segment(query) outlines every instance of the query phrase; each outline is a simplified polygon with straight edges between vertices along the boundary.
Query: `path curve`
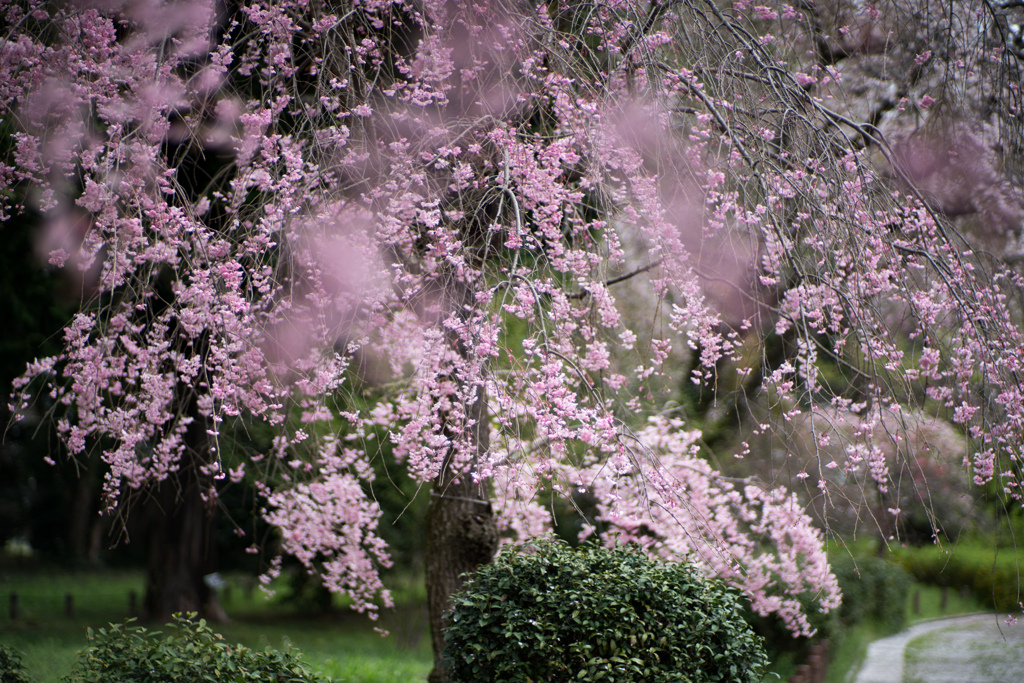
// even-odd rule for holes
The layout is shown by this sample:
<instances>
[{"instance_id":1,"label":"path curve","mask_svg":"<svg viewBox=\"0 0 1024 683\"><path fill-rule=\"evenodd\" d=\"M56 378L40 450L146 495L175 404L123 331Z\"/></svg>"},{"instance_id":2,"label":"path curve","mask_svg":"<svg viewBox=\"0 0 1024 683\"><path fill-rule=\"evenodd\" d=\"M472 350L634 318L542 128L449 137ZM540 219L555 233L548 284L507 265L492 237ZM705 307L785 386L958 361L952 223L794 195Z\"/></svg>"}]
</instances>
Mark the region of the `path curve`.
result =
<instances>
[{"instance_id":1,"label":"path curve","mask_svg":"<svg viewBox=\"0 0 1024 683\"><path fill-rule=\"evenodd\" d=\"M901 683L904 675L904 651L908 643L918 637L930 632L950 627L998 619L994 614L973 614L964 616L945 618L918 623L910 628L895 635L883 638L870 644L865 660L855 679L855 683Z\"/></svg>"}]
</instances>

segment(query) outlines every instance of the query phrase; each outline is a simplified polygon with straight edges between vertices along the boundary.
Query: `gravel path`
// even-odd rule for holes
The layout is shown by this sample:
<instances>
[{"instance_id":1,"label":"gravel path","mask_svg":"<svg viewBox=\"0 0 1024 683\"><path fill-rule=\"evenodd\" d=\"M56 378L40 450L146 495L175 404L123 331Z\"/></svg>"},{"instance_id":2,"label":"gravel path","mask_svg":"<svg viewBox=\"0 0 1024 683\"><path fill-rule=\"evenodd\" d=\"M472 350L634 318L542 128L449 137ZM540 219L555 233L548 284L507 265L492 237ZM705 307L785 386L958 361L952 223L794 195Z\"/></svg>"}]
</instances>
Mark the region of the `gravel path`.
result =
<instances>
[{"instance_id":1,"label":"gravel path","mask_svg":"<svg viewBox=\"0 0 1024 683\"><path fill-rule=\"evenodd\" d=\"M984 614L950 618L920 623L905 631L870 644L865 662L855 679L855 683L1008 683L1024 680L1024 623L1009 628L995 615Z\"/></svg>"}]
</instances>

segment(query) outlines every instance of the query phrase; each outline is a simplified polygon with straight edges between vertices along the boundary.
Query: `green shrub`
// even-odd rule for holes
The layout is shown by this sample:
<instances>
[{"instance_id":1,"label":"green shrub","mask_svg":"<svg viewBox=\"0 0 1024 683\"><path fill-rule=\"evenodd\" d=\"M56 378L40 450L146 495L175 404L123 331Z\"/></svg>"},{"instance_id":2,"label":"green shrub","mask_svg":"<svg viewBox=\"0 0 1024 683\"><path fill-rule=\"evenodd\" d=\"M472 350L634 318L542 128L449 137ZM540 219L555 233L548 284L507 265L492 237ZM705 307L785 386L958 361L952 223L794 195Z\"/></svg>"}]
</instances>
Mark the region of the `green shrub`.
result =
<instances>
[{"instance_id":1,"label":"green shrub","mask_svg":"<svg viewBox=\"0 0 1024 683\"><path fill-rule=\"evenodd\" d=\"M505 549L494 563L481 568L453 598L446 635L445 658L453 681L612 681L616 683L676 681L729 683L761 680L767 662L761 641L741 618L737 597L720 582L706 579L686 564L656 562L634 548L610 550L586 546L575 551L559 541L540 541L519 550Z\"/></svg>"},{"instance_id":2,"label":"green shrub","mask_svg":"<svg viewBox=\"0 0 1024 683\"><path fill-rule=\"evenodd\" d=\"M963 544L950 551L943 551L934 546L897 549L894 553L901 564L920 582L952 588L958 590L965 586L978 598L998 611L1015 612L1019 610L1019 578L1016 555L1013 550L1001 550L997 556L991 546L972 546Z\"/></svg>"},{"instance_id":3,"label":"green shrub","mask_svg":"<svg viewBox=\"0 0 1024 683\"><path fill-rule=\"evenodd\" d=\"M855 559L846 554L831 558L830 562L844 597L839 615L843 625L852 626L869 619L879 622L890 632L900 631L906 621L906 598L913 584L913 578L901 565L883 558L868 556Z\"/></svg>"},{"instance_id":4,"label":"green shrub","mask_svg":"<svg viewBox=\"0 0 1024 683\"><path fill-rule=\"evenodd\" d=\"M309 670L298 653L276 651L269 648L261 653L239 645L228 645L202 621L192 621L193 616L174 615L174 633L165 637L128 622L95 632L89 629L90 646L78 654L71 674L63 680L68 683L201 683L329 683L329 679Z\"/></svg>"},{"instance_id":5,"label":"green shrub","mask_svg":"<svg viewBox=\"0 0 1024 683\"><path fill-rule=\"evenodd\" d=\"M32 679L22 664L21 655L19 651L12 647L0 644L0 682L5 683L32 683Z\"/></svg>"}]
</instances>

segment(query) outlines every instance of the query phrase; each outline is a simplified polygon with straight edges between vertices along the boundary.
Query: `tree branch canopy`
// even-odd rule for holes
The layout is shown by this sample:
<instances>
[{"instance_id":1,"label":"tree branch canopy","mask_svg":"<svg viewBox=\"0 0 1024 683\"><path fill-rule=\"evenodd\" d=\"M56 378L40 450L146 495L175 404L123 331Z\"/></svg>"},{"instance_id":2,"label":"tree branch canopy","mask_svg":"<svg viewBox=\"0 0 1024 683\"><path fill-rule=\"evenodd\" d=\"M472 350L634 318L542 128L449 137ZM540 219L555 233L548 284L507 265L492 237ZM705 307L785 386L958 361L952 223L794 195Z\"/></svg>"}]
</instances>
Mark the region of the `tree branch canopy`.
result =
<instances>
[{"instance_id":1,"label":"tree branch canopy","mask_svg":"<svg viewBox=\"0 0 1024 683\"><path fill-rule=\"evenodd\" d=\"M870 497L896 489L926 451L885 447L904 440L905 414L943 421L966 437L960 456L978 485L996 481L1015 502L1024 440L1020 276L1014 268L1020 222L1020 68L989 14L972 0L802 3L695 0L668 3L482 0L273 0L219 5L207 0L17 1L6 3L0 49L0 105L4 110L0 212L38 215L38 255L81 279L81 310L64 330L64 351L30 364L13 399L17 414L29 417L47 395L68 455L103 462L109 510L191 462L206 475L210 502L229 481L255 485L284 549L371 615L390 600L379 573L391 561L377 528L373 458L388 458L443 499L491 502L499 531L510 541L550 533L552 497L595 499L581 535L639 543L652 554L689 560L746 592L756 612L777 614L799 635L813 631L803 604L827 612L840 598L822 546L830 512L816 526L793 481L728 478L709 464L719 456L769 459L797 452L785 424L804 424L819 438L800 470L812 498L855 484ZM210 425L208 457L184 459L188 404ZM265 449L235 447L233 429L264 422L275 434ZM843 425L826 444L821 415ZM685 409L695 388L701 410Z\"/></svg>"}]
</instances>

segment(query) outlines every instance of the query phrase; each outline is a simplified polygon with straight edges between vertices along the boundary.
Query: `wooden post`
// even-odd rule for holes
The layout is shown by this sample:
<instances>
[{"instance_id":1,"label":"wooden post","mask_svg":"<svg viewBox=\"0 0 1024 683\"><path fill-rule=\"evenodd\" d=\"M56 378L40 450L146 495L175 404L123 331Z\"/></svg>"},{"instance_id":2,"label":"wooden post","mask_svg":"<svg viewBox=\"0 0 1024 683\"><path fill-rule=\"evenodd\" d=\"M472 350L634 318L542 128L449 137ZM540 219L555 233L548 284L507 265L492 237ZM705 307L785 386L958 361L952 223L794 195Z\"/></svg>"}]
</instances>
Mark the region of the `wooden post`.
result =
<instances>
[{"instance_id":1,"label":"wooden post","mask_svg":"<svg viewBox=\"0 0 1024 683\"><path fill-rule=\"evenodd\" d=\"M913 615L919 615L921 610L921 596L920 589L916 589L913 595Z\"/></svg>"},{"instance_id":2,"label":"wooden post","mask_svg":"<svg viewBox=\"0 0 1024 683\"><path fill-rule=\"evenodd\" d=\"M807 665L810 670L810 683L821 683L822 675L822 663L820 655L817 654L812 651L807 660Z\"/></svg>"},{"instance_id":3,"label":"wooden post","mask_svg":"<svg viewBox=\"0 0 1024 683\"><path fill-rule=\"evenodd\" d=\"M20 611L19 606L18 594L15 592L11 592L10 597L9 610L10 620L18 620Z\"/></svg>"},{"instance_id":4,"label":"wooden post","mask_svg":"<svg viewBox=\"0 0 1024 683\"><path fill-rule=\"evenodd\" d=\"M816 663L811 663L815 669L814 676L814 683L824 683L827 673L829 664L828 641L821 641L812 648L812 656L816 658Z\"/></svg>"},{"instance_id":5,"label":"wooden post","mask_svg":"<svg viewBox=\"0 0 1024 683\"><path fill-rule=\"evenodd\" d=\"M798 666L794 675L790 680L790 683L812 683L810 667L805 664L804 665Z\"/></svg>"},{"instance_id":6,"label":"wooden post","mask_svg":"<svg viewBox=\"0 0 1024 683\"><path fill-rule=\"evenodd\" d=\"M138 612L137 605L137 595L135 590L131 590L128 597L129 609L129 615L133 617L137 616Z\"/></svg>"},{"instance_id":7,"label":"wooden post","mask_svg":"<svg viewBox=\"0 0 1024 683\"><path fill-rule=\"evenodd\" d=\"M943 586L941 593L940 608L940 612L944 613L947 609L948 605L948 595L949 591L948 586Z\"/></svg>"},{"instance_id":8,"label":"wooden post","mask_svg":"<svg viewBox=\"0 0 1024 683\"><path fill-rule=\"evenodd\" d=\"M65 616L70 619L74 617L74 602L72 594L66 594L65 599Z\"/></svg>"}]
</instances>

